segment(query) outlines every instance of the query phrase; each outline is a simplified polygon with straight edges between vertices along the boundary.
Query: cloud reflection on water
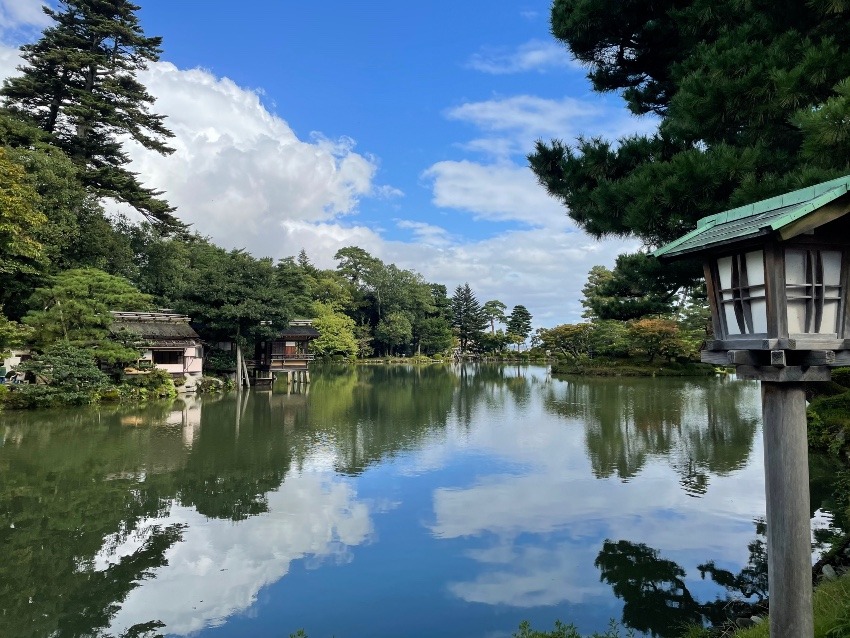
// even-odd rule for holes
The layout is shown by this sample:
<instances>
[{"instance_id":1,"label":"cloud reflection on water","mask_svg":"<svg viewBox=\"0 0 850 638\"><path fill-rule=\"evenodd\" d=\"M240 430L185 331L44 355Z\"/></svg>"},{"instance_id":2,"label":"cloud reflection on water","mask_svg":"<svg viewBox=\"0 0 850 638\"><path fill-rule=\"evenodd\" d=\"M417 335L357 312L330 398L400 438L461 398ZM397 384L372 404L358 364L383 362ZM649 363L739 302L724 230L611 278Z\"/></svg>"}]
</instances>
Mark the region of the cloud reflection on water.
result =
<instances>
[{"instance_id":1,"label":"cloud reflection on water","mask_svg":"<svg viewBox=\"0 0 850 638\"><path fill-rule=\"evenodd\" d=\"M290 474L278 490L268 495L269 512L234 524L231 520L205 518L192 508L174 505L167 518L147 521L147 524L165 525L179 523L186 524L183 540L170 548L166 554L168 565L155 571L154 579L144 582L131 592L113 622L111 630L123 630L137 623L149 620L152 613L165 624L169 633L183 635L221 624L231 615L247 610L256 602L258 593L263 587L279 580L288 573L292 561L304 558L336 562L348 562L352 547L369 541L374 531L368 505L356 500L356 493L350 482L315 473ZM133 548L119 547L114 552L119 555ZM110 558L102 552L98 562L102 564Z\"/></svg>"}]
</instances>

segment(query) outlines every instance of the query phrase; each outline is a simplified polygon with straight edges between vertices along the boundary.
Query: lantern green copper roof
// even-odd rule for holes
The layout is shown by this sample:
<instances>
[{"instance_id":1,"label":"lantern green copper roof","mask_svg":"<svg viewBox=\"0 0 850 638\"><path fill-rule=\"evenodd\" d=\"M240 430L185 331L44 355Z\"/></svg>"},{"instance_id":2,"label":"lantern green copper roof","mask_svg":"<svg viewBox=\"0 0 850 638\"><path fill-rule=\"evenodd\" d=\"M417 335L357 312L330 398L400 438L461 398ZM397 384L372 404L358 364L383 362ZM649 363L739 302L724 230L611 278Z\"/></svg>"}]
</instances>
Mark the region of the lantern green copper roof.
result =
<instances>
[{"instance_id":1,"label":"lantern green copper roof","mask_svg":"<svg viewBox=\"0 0 850 638\"><path fill-rule=\"evenodd\" d=\"M850 191L850 175L699 219L695 229L683 236L655 250L652 254L657 257L671 258L705 251L713 247L746 240L778 231L816 211Z\"/></svg>"}]
</instances>

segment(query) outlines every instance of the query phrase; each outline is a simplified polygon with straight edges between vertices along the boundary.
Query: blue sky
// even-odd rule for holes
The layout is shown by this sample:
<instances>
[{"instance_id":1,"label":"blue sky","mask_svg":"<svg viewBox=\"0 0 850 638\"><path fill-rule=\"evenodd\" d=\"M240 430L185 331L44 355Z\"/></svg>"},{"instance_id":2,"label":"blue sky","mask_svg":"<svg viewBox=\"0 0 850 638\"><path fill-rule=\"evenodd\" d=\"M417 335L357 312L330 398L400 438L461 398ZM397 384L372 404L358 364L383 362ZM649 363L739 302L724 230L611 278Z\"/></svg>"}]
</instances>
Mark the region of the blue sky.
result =
<instances>
[{"instance_id":1,"label":"blue sky","mask_svg":"<svg viewBox=\"0 0 850 638\"><path fill-rule=\"evenodd\" d=\"M528 306L537 327L580 320L580 290L593 264L612 265L617 253L638 247L633 240L595 241L573 226L562 207L538 187L524 159L536 139L602 136L610 139L653 129L654 121L630 116L616 95L594 95L582 69L549 33L549 1L466 0L462 2L300 2L276 0L138 0L144 32L164 37L162 60L141 76L175 134L176 153L166 158L129 146L134 168L150 185L163 189L182 219L220 244L278 258L296 254L303 247L318 266L334 267L333 254L343 246L358 245L387 262L422 273L426 279L453 287L468 281L481 302L491 299ZM16 45L36 36L46 23L37 0L0 0L0 77L14 72Z\"/></svg>"}]
</instances>

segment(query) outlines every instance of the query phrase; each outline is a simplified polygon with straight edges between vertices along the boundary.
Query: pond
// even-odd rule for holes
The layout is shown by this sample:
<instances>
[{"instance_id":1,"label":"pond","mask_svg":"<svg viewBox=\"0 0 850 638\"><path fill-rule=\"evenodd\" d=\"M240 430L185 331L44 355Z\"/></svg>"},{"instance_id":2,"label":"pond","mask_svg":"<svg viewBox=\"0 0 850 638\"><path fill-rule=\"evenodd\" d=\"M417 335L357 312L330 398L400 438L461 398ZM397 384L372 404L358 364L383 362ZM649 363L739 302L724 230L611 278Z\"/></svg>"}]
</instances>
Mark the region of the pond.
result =
<instances>
[{"instance_id":1,"label":"pond","mask_svg":"<svg viewBox=\"0 0 850 638\"><path fill-rule=\"evenodd\" d=\"M548 630L556 619L574 623L583 633L605 629L612 618L647 634L674 635L680 624L710 617L715 599L728 594L700 566L737 574L751 561L764 511L759 384L723 379L553 379L545 367L453 366L361 366L317 369L310 385L147 406L2 414L0 442L0 635L8 637L143 635L144 628L175 636L287 636L302 627L310 637L509 637L523 619Z\"/></svg>"}]
</instances>

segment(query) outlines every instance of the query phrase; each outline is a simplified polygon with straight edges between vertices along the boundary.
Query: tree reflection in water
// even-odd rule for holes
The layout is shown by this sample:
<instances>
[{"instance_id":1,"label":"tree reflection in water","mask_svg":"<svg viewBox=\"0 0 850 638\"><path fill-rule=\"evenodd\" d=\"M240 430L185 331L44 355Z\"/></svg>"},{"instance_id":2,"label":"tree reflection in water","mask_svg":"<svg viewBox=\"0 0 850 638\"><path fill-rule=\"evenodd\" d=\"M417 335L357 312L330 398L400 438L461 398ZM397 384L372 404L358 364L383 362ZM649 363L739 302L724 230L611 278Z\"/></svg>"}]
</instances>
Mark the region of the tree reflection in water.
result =
<instances>
[{"instance_id":1,"label":"tree reflection in water","mask_svg":"<svg viewBox=\"0 0 850 638\"><path fill-rule=\"evenodd\" d=\"M764 538L765 528L763 521L756 521L757 538L749 544L750 557L747 565L737 574L717 567L713 560L697 566L702 578L707 577L727 590L727 598L704 602L696 600L685 584L686 571L675 562L661 557L660 551L645 544L623 540L617 541L605 540L594 564L600 571L600 580L610 585L614 594L623 601L622 623L632 629L663 638L674 638L682 635L685 628L692 625L719 624L728 620L748 605L764 601L767 596L767 558Z\"/></svg>"},{"instance_id":2,"label":"tree reflection in water","mask_svg":"<svg viewBox=\"0 0 850 638\"><path fill-rule=\"evenodd\" d=\"M594 474L601 479L615 475L626 482L643 469L649 456L665 456L679 475L682 488L694 497L704 494L708 488L710 474L725 475L744 466L749 458L759 420L751 395L758 390L756 384L739 383L719 384L714 380L670 378L659 382L647 379L575 379L550 387L546 400L547 409L565 417L582 421L585 427L585 439Z\"/></svg>"}]
</instances>

